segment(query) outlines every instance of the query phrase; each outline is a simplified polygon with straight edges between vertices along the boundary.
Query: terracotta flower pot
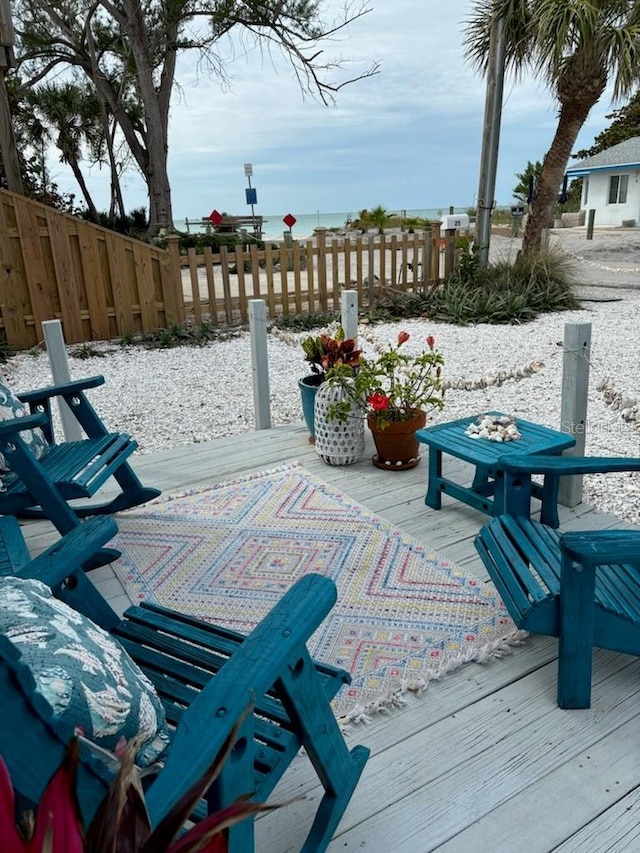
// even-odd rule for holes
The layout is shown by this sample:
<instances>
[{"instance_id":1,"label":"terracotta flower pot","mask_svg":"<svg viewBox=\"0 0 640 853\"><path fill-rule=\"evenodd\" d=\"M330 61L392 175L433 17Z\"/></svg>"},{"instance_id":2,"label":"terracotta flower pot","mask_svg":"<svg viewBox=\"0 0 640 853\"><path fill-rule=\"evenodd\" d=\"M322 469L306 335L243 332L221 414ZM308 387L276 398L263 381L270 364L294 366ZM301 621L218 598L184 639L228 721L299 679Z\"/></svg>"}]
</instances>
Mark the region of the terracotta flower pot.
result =
<instances>
[{"instance_id":1,"label":"terracotta flower pot","mask_svg":"<svg viewBox=\"0 0 640 853\"><path fill-rule=\"evenodd\" d=\"M414 416L408 420L392 423L384 429L378 429L376 416L370 413L367 418L368 425L372 433L377 452L372 459L374 465L382 469L395 471L411 469L417 466L420 462L419 443L415 435L416 430L423 428L426 422L426 413L421 410L416 410Z\"/></svg>"}]
</instances>

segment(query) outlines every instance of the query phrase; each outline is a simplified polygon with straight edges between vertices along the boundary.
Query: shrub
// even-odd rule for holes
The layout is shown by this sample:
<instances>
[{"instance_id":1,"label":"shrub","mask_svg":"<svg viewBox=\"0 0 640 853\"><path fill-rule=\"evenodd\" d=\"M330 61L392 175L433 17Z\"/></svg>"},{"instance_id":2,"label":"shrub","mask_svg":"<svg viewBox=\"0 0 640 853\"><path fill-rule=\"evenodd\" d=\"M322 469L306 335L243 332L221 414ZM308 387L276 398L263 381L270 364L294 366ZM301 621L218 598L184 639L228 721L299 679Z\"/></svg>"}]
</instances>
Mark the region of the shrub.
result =
<instances>
[{"instance_id":1,"label":"shrub","mask_svg":"<svg viewBox=\"0 0 640 853\"><path fill-rule=\"evenodd\" d=\"M483 268L479 267L476 254L468 247L460 256L456 270L450 279L435 289L418 293L392 293L377 302L373 316L378 320L388 320L423 315L435 320L460 325L475 323L522 323L534 319L537 314L579 308L579 303L572 291L571 260L556 250L547 250L530 259L520 257L514 262L500 261Z\"/></svg>"},{"instance_id":2,"label":"shrub","mask_svg":"<svg viewBox=\"0 0 640 853\"><path fill-rule=\"evenodd\" d=\"M220 340L226 340L239 334L238 330L226 328L218 328L207 322L196 324L187 323L183 324L174 324L167 328L160 328L152 332L138 332L122 336L119 342L122 346L143 346L148 349L157 348L170 348L187 345L194 346L203 346L213 341Z\"/></svg>"}]
</instances>

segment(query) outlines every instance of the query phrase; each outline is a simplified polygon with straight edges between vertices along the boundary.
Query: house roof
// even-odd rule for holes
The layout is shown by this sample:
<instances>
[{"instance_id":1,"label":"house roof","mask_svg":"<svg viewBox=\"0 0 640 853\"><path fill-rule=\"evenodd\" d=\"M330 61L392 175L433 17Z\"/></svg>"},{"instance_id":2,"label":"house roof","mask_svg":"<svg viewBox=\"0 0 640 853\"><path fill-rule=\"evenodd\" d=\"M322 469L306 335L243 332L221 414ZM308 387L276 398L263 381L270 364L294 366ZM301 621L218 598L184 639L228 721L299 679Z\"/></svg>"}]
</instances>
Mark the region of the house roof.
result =
<instances>
[{"instance_id":1,"label":"house roof","mask_svg":"<svg viewBox=\"0 0 640 853\"><path fill-rule=\"evenodd\" d=\"M625 140L591 157L582 160L570 167L566 170L568 175L587 174L592 171L616 167L640 168L640 135Z\"/></svg>"}]
</instances>

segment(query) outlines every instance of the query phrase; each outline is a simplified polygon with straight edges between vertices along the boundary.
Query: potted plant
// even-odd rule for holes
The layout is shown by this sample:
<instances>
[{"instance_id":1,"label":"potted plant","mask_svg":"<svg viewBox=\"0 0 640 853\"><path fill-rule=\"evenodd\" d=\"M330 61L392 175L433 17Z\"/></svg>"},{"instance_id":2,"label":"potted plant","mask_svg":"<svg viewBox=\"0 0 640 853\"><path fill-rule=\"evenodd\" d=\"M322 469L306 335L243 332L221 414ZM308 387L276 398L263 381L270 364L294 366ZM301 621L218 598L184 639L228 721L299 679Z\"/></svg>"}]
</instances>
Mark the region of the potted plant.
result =
<instances>
[{"instance_id":1,"label":"potted plant","mask_svg":"<svg viewBox=\"0 0 640 853\"><path fill-rule=\"evenodd\" d=\"M346 365L351 369L357 365L360 357L360 351L355 349L355 340L346 338L343 328L338 325L334 331L323 332L318 335L306 337L302 342L305 359L309 364L312 372L298 380L301 396L304 420L309 431L311 441L315 440L315 421L314 414L315 398L318 387L326 380L326 371L340 365Z\"/></svg>"},{"instance_id":2,"label":"potted plant","mask_svg":"<svg viewBox=\"0 0 640 853\"><path fill-rule=\"evenodd\" d=\"M243 722L249 712L249 707L237 722L204 776L177 802L155 829L151 828L140 771L133 762L139 743L132 739L121 757L120 767L105 798L85 831L76 789L80 750L77 738L71 740L63 763L47 785L36 813L29 807L16 824L16 798L7 766L0 755L0 850L15 853L36 853L121 853L125 851L152 851L164 853L225 853L228 849L226 830L240 821L252 817L258 812L280 808L278 804L268 805L254 802L244 796L212 813L185 830L192 812L220 772L225 761L229 758Z\"/></svg>"},{"instance_id":3,"label":"potted plant","mask_svg":"<svg viewBox=\"0 0 640 853\"><path fill-rule=\"evenodd\" d=\"M425 426L428 411L444 407L441 373L444 358L435 348L435 338L430 334L426 339L427 348L417 355L410 355L400 348L411 338L407 331L400 331L396 344L382 349L376 358L360 357L357 373L338 364L327 372L327 384L340 386L344 391L343 400L331 406L330 416L339 420L350 417L355 406L365 416L375 442L377 452L373 459L375 465L386 470L404 470L415 467L420 460L415 432Z\"/></svg>"}]
</instances>

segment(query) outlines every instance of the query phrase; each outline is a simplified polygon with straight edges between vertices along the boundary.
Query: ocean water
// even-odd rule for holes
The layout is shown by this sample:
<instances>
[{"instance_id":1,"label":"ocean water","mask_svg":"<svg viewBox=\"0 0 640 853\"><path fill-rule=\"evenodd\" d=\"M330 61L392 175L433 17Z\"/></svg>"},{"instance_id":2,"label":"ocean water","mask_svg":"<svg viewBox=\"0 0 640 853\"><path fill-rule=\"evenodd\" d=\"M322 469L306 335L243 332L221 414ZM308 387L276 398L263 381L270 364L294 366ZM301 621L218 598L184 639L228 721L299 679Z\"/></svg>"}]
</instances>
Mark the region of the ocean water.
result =
<instances>
[{"instance_id":1,"label":"ocean water","mask_svg":"<svg viewBox=\"0 0 640 853\"><path fill-rule=\"evenodd\" d=\"M294 239L305 239L313 235L314 229L318 227L331 228L339 228L344 227L347 221L357 218L359 210L348 212L324 213L320 211L313 213L301 214L291 213L297 220L292 229ZM290 211L286 211L281 214L272 214L264 215L263 227L265 240L281 240L288 228L283 221L283 217ZM410 218L417 217L431 219L438 219L443 215L449 213L449 206L439 208L395 210L388 212ZM185 220L175 220L175 227L182 232L187 230ZM455 207L453 213L465 213L468 207ZM190 221L189 230L192 234L202 229L198 229ZM256 210L257 216L261 212Z\"/></svg>"}]
</instances>

